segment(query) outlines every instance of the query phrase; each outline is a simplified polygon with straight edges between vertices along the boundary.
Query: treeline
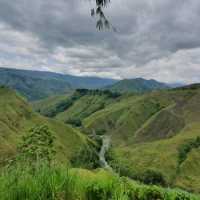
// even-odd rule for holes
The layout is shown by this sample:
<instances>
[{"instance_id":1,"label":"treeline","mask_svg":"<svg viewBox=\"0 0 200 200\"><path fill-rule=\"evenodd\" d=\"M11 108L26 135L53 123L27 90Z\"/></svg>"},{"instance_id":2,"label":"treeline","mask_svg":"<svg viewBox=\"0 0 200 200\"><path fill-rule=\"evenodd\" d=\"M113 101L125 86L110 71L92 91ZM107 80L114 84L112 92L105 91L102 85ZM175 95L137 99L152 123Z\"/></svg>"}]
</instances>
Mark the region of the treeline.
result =
<instances>
[{"instance_id":1,"label":"treeline","mask_svg":"<svg viewBox=\"0 0 200 200\"><path fill-rule=\"evenodd\" d=\"M78 89L77 88L76 93L78 93L84 96L85 95L98 95L102 96L100 95L105 95L110 98L119 98L117 97L121 96L121 94L117 92L113 92L109 90L103 90L95 89L97 90L82 89Z\"/></svg>"}]
</instances>

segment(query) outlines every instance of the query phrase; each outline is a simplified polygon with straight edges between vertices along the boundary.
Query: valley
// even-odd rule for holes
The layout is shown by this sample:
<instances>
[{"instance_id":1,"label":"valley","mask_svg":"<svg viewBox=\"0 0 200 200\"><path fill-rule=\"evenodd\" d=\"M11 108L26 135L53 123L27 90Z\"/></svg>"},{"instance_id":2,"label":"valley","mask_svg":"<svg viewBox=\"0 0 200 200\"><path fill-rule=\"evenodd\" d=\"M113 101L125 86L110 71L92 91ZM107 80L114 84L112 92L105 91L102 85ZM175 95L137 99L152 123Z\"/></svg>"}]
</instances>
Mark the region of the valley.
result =
<instances>
[{"instance_id":1,"label":"valley","mask_svg":"<svg viewBox=\"0 0 200 200\"><path fill-rule=\"evenodd\" d=\"M32 1L24 0L0 0L0 200L200 200L200 36L200 0L124 0L36 0Z\"/></svg>"},{"instance_id":2,"label":"valley","mask_svg":"<svg viewBox=\"0 0 200 200\"><path fill-rule=\"evenodd\" d=\"M128 176L135 179L150 170L160 172L165 180L166 184L176 186L188 190L199 192L199 163L194 161L197 158L199 149L195 148L187 154L187 157L179 167L178 161L180 148L186 143L199 137L199 124L200 118L199 107L200 87L197 85L184 88L173 89L161 91L156 91L149 93L140 95L134 94L127 94L110 96L106 96L105 93L91 92L77 98L73 104L68 108L57 113L53 118L66 123L70 123L86 134L91 135L94 131L98 135L110 135L111 139L111 146L108 155L108 163L117 171L122 175ZM48 100L45 100L45 105L40 102L36 102L34 106L36 110L49 111L55 107L53 104L48 105ZM59 99L54 103L59 106ZM104 106L101 105L104 101ZM177 167L179 169L177 174Z\"/></svg>"},{"instance_id":3,"label":"valley","mask_svg":"<svg viewBox=\"0 0 200 200\"><path fill-rule=\"evenodd\" d=\"M119 184L124 184L123 176L133 188L142 187L157 187L161 196L167 187L180 189L180 195L183 195L183 190L197 194L200 193L200 164L199 160L200 136L200 111L200 85L196 84L188 86L172 89L161 89L140 93L131 93L97 89L93 90L89 89L77 89L69 93L51 96L47 98L29 102L21 95L6 86L1 86L0 91L0 109L1 113L0 118L0 165L2 169L19 154L18 146L23 138L32 127L45 125L50 129L55 137L55 156L54 161L57 166L65 166L71 170L76 169L80 174L81 182L83 174L93 173L89 176L98 176L103 173L103 177L100 175L99 179L104 178L100 181L105 181L104 176L118 177ZM199 198L194 196L194 200ZM168 193L173 193L173 190Z\"/></svg>"}]
</instances>

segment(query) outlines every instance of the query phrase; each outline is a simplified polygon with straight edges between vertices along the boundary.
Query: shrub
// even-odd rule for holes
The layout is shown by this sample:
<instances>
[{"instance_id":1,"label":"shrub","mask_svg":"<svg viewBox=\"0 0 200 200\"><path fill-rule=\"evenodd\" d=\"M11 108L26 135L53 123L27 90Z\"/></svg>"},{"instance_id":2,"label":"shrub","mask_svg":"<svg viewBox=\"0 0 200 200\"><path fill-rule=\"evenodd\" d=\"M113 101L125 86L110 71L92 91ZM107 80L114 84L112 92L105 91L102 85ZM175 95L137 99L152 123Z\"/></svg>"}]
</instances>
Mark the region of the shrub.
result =
<instances>
[{"instance_id":1,"label":"shrub","mask_svg":"<svg viewBox=\"0 0 200 200\"><path fill-rule=\"evenodd\" d=\"M179 165L186 160L187 156L187 155L192 149L200 147L200 137L198 136L197 138L189 141L181 145L178 150L179 152L179 156L178 154L179 160Z\"/></svg>"},{"instance_id":2,"label":"shrub","mask_svg":"<svg viewBox=\"0 0 200 200\"><path fill-rule=\"evenodd\" d=\"M76 118L72 119L69 119L65 122L72 125L76 127L78 127L82 126L82 121L80 119Z\"/></svg>"},{"instance_id":3,"label":"shrub","mask_svg":"<svg viewBox=\"0 0 200 200\"><path fill-rule=\"evenodd\" d=\"M88 144L90 145L85 145L82 147L76 152L75 152L70 161L73 167L80 167L88 169L95 169L99 167L100 167L99 160L98 151L97 153L98 147L92 144Z\"/></svg>"},{"instance_id":4,"label":"shrub","mask_svg":"<svg viewBox=\"0 0 200 200\"><path fill-rule=\"evenodd\" d=\"M54 138L53 134L46 125L42 125L44 126L35 126L34 128L30 129L29 133L27 134L22 137L22 141L19 145L17 149L17 153L16 158L15 158L13 163L20 162L26 162L31 165L33 166L39 163L45 162L49 164L50 164L56 152L54 148L54 142L55 136Z\"/></svg>"},{"instance_id":5,"label":"shrub","mask_svg":"<svg viewBox=\"0 0 200 200\"><path fill-rule=\"evenodd\" d=\"M136 176L137 179L146 184L159 185L165 186L166 184L165 178L164 177L161 172L153 170L146 170L145 172L137 175Z\"/></svg>"}]
</instances>

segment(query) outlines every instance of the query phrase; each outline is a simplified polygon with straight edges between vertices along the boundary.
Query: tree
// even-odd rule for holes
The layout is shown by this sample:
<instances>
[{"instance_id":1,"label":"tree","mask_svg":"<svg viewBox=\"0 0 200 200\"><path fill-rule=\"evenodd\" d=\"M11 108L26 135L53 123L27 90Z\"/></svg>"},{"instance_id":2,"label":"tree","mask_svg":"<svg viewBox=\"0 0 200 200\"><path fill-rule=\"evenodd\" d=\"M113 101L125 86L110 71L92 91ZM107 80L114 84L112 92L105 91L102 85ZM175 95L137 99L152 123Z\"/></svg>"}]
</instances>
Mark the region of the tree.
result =
<instances>
[{"instance_id":1,"label":"tree","mask_svg":"<svg viewBox=\"0 0 200 200\"><path fill-rule=\"evenodd\" d=\"M18 148L17 162L18 161L24 161L34 165L38 165L40 163L46 163L50 164L55 154L54 145L54 140L55 138L52 133L46 125L42 125L44 126L37 126L31 129L27 135L23 136L22 141Z\"/></svg>"}]
</instances>

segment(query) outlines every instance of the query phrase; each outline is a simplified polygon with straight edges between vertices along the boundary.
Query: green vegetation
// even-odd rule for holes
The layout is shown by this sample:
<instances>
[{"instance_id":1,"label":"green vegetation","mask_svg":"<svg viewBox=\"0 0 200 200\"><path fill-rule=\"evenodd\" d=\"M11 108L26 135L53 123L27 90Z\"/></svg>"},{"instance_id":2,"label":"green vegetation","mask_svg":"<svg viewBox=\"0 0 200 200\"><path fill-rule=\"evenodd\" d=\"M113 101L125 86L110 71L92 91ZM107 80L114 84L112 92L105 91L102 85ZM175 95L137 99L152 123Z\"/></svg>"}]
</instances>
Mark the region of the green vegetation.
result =
<instances>
[{"instance_id":1,"label":"green vegetation","mask_svg":"<svg viewBox=\"0 0 200 200\"><path fill-rule=\"evenodd\" d=\"M196 148L189 149L188 155L181 165L178 173L177 169L179 165L179 148L188 140L196 140L200 133L199 131L200 127L200 104L199 100L200 96L200 90L199 86L194 88L187 88L156 92L149 93L149 94L121 97L121 100L107 106L103 110L96 112L83 120L83 125L87 131L92 133L95 129L96 133L103 130L105 134L110 134L112 138L112 150L115 155L110 161L111 165L115 165L115 168L119 170L124 175L135 178L139 174L143 174L148 170L152 170L162 174L167 185L180 187L191 191L200 192L200 167L199 169L200 163L195 159L199 159L198 154L194 152L200 150Z\"/></svg>"},{"instance_id":2,"label":"green vegetation","mask_svg":"<svg viewBox=\"0 0 200 200\"><path fill-rule=\"evenodd\" d=\"M196 195L193 195L180 190L176 190L166 189L153 185L155 182L163 180L160 174L150 171L146 172L143 176L144 180L148 182L152 186L143 185L124 177L120 177L112 172L108 172L103 170L89 171L81 169L70 169L60 165L50 164L54 154L54 142L55 138L47 126L39 126L30 130L28 134L23 137L19 147L18 153L16 157L18 162L12 162L12 165L0 169L0 196L2 200L21 200L25 199L32 200L57 200L61 199L66 200L106 200L110 199L117 200L130 200L135 199L140 200L158 200L156 199L165 200L196 200L200 198ZM89 159L93 160L93 158L89 152L92 148L88 149L83 148L84 154L81 152L82 157L77 157L76 163L82 161L84 163L88 162L83 159Z\"/></svg>"},{"instance_id":3,"label":"green vegetation","mask_svg":"<svg viewBox=\"0 0 200 200\"><path fill-rule=\"evenodd\" d=\"M0 196L2 200L26 200L24 199L33 200L78 200L76 199L85 200L134 200L132 199L143 200L198 200L200 197L195 195L178 190L165 189L155 186L148 186L137 183L126 178L121 178L111 173L101 170L93 172L79 169L69 169L61 167L52 167L42 166L35 171L32 171L28 168L13 168L9 170L4 170L0 172Z\"/></svg>"},{"instance_id":4,"label":"green vegetation","mask_svg":"<svg viewBox=\"0 0 200 200\"><path fill-rule=\"evenodd\" d=\"M37 160L38 156L41 160L54 158L56 165L39 166L35 171L31 172L27 165L21 175L19 171L20 166L3 170L0 176L0 190L7 199L12 198L6 195L12 194L19 199L28 198L31 192L34 200L38 194L45 199L115 199L196 199L200 199L182 191L163 189L159 186L177 187L196 193L200 193L200 131L200 87L191 87L172 90L156 91L140 95L113 93L109 91L79 89L72 94L53 97L34 104L34 108L42 113L53 117L54 119L47 118L33 111L30 106L22 97L5 87L0 87L0 165L5 166L9 159L14 159L17 155L32 156L31 160ZM99 165L98 153L100 149L101 141L94 141L79 131L82 131L93 138L97 135L109 134L111 138L111 147L106 159L118 175L129 177L150 186L147 186L134 182L126 178L120 178L116 174L97 169ZM74 185L75 191L68 186L61 185L65 181L72 180L75 174ZM43 175L49 177L43 190L40 185L44 185ZM23 135L24 139L20 149L16 148ZM18 180L15 187L10 183L14 180ZM67 122L79 128L75 128L62 122ZM80 169L67 169L72 166ZM28 132L35 124L37 127ZM81 167L93 171L82 170ZM44 123L48 128L43 128ZM49 148L54 144L55 148ZM4 184L10 186L5 188Z\"/></svg>"},{"instance_id":5,"label":"green vegetation","mask_svg":"<svg viewBox=\"0 0 200 200\"><path fill-rule=\"evenodd\" d=\"M18 150L16 158L16 162L21 162L36 163L36 164L41 163L46 163L51 164L51 162L54 157L56 152L54 146L54 141L55 137L52 133L47 126L41 126L37 127L37 126L31 129L30 129L29 133L23 136L21 144L18 146Z\"/></svg>"},{"instance_id":6,"label":"green vegetation","mask_svg":"<svg viewBox=\"0 0 200 200\"><path fill-rule=\"evenodd\" d=\"M100 167L99 158L98 151L99 153L99 146L91 143L90 145L84 146L78 151L74 154L70 161L71 161L72 166L77 168L92 169L90 170L95 169Z\"/></svg>"},{"instance_id":7,"label":"green vegetation","mask_svg":"<svg viewBox=\"0 0 200 200\"><path fill-rule=\"evenodd\" d=\"M200 148L200 136L196 137L198 138L189 141L181 145L179 149L179 164L183 163L187 158L187 155L193 150L191 149Z\"/></svg>"}]
</instances>

